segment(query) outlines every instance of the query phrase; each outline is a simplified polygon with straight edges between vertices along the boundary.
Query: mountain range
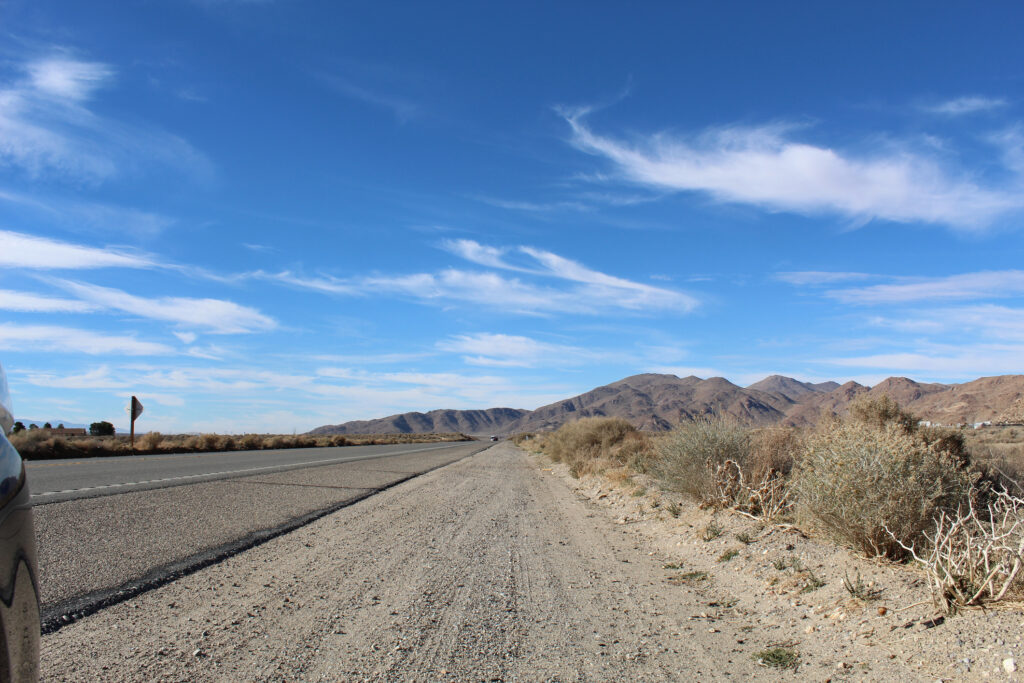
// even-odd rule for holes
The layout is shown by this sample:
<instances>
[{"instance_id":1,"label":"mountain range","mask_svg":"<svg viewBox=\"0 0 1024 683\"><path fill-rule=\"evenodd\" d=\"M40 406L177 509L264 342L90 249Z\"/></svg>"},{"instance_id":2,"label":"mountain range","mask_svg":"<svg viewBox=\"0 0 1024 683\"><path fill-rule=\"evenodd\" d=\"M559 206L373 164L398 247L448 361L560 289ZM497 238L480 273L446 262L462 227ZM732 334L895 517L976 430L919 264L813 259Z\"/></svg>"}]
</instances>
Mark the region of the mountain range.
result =
<instances>
[{"instance_id":1,"label":"mountain range","mask_svg":"<svg viewBox=\"0 0 1024 683\"><path fill-rule=\"evenodd\" d=\"M863 395L874 397L887 395L922 419L943 425L987 421L1024 422L1024 375L1007 375L983 378L960 384L920 383L904 377L891 377L870 388L852 381L841 385L836 382L809 383L776 374L743 388L720 377L704 379L693 376L682 378L667 374L639 374L530 411L510 408L493 408L485 410L437 410L426 413L410 412L382 418L317 427L310 434L361 434L451 432L503 434L554 429L567 422L584 417L611 416L624 418L643 430L666 431L675 424L703 415L722 414L752 425L812 426L822 419L843 414L851 402Z\"/></svg>"}]
</instances>

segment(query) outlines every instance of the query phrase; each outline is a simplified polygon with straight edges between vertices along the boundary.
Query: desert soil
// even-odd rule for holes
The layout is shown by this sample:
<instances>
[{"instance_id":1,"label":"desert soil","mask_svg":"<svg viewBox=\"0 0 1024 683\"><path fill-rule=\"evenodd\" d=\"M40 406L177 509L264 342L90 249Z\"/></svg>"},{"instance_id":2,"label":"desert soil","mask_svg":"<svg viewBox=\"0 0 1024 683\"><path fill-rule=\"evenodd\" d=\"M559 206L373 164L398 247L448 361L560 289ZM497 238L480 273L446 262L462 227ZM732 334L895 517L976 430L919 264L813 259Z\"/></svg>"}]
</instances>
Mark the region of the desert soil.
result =
<instances>
[{"instance_id":1,"label":"desert soil","mask_svg":"<svg viewBox=\"0 0 1024 683\"><path fill-rule=\"evenodd\" d=\"M581 481L506 442L398 486L208 568L88 617L44 638L42 656L44 680L189 681L393 681L638 681L736 679L929 680L957 678L1009 678L1003 662L1022 652L1020 612L965 613L934 626L929 605L898 609L928 597L916 572L868 563L792 532L725 515L716 518L724 533L712 541L699 540L710 514L686 506L671 514L669 501L635 489L635 482ZM842 571L857 569L883 593L881 599L858 605L841 588ZM777 645L800 654L797 670L766 668L756 654ZM809 569L826 584L803 594ZM799 568L774 569L774 560L799 557ZM743 528L753 535L748 545L734 539ZM736 548L739 554L719 563L723 551Z\"/></svg>"}]
</instances>

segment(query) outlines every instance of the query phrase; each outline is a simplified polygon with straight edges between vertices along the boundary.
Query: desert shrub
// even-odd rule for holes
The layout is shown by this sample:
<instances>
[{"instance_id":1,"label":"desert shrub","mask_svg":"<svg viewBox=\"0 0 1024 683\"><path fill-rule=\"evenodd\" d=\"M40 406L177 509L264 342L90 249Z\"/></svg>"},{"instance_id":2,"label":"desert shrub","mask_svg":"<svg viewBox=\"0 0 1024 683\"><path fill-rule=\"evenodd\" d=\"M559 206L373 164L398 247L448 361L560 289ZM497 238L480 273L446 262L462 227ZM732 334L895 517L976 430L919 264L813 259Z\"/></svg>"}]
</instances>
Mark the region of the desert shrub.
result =
<instances>
[{"instance_id":1,"label":"desert shrub","mask_svg":"<svg viewBox=\"0 0 1024 683\"><path fill-rule=\"evenodd\" d=\"M250 434L243 434L239 439L238 442L241 448L245 450L255 450L261 447L263 440L262 436L257 434Z\"/></svg>"},{"instance_id":2,"label":"desert shrub","mask_svg":"<svg viewBox=\"0 0 1024 683\"><path fill-rule=\"evenodd\" d=\"M828 425L810 438L794 474L794 483L799 515L839 541L847 543L870 555L902 558L906 552L903 545L918 541L940 511L956 507L969 491L972 476L950 452L942 450L936 442L930 443L913 431L913 426L908 430L903 411L895 410L887 402L877 401L869 420L860 415ZM875 418L887 414L887 423Z\"/></svg>"},{"instance_id":3,"label":"desert shrub","mask_svg":"<svg viewBox=\"0 0 1024 683\"><path fill-rule=\"evenodd\" d=\"M157 451L159 449L164 437L160 432L152 431L141 436L138 440L138 447L140 450L151 451Z\"/></svg>"},{"instance_id":4,"label":"desert shrub","mask_svg":"<svg viewBox=\"0 0 1024 683\"><path fill-rule=\"evenodd\" d=\"M542 448L554 461L567 463L571 474L576 477L600 469L603 465L626 466L641 459L648 446L646 438L624 419L614 418L592 417L579 420L565 424L556 431L545 437Z\"/></svg>"},{"instance_id":5,"label":"desert shrub","mask_svg":"<svg viewBox=\"0 0 1024 683\"><path fill-rule=\"evenodd\" d=\"M747 429L730 419L719 417L702 417L678 426L657 444L657 459L653 464L652 471L667 488L686 494L703 505L712 506L731 506L739 502L739 493L732 484L747 462L750 452L750 434Z\"/></svg>"},{"instance_id":6,"label":"desert shrub","mask_svg":"<svg viewBox=\"0 0 1024 683\"><path fill-rule=\"evenodd\" d=\"M916 430L918 423L917 417L905 410L895 401L887 395L876 397L861 396L850 404L847 415L847 421L857 422L880 428L890 425L896 425L903 431L908 433Z\"/></svg>"},{"instance_id":7,"label":"desert shrub","mask_svg":"<svg viewBox=\"0 0 1024 683\"><path fill-rule=\"evenodd\" d=\"M752 480L760 481L776 475L789 476L803 447L801 435L796 429L775 427L756 430L751 433L750 450L746 465Z\"/></svg>"},{"instance_id":8,"label":"desert shrub","mask_svg":"<svg viewBox=\"0 0 1024 683\"><path fill-rule=\"evenodd\" d=\"M980 496L968 495L955 511L940 511L930 531L925 532L921 548L901 542L901 547L927 572L936 604L949 614L960 607L1024 595L1024 499L1002 489L989 493L986 504L976 503Z\"/></svg>"}]
</instances>

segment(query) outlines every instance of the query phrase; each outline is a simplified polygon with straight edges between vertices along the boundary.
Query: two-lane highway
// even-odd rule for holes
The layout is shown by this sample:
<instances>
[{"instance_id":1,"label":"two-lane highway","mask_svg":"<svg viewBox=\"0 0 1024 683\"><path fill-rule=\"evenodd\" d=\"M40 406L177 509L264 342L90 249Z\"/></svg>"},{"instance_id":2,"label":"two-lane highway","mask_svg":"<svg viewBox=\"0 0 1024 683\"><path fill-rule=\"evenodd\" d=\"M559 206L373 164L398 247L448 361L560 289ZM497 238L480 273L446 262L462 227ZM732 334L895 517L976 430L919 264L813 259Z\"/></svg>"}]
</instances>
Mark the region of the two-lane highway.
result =
<instances>
[{"instance_id":1,"label":"two-lane highway","mask_svg":"<svg viewBox=\"0 0 1024 683\"><path fill-rule=\"evenodd\" d=\"M44 628L51 629L71 618L119 601L220 560L410 478L448 464L488 447L490 443L464 442L456 443L301 449L27 462L29 484L33 494L39 551Z\"/></svg>"},{"instance_id":2,"label":"two-lane highway","mask_svg":"<svg viewBox=\"0 0 1024 683\"><path fill-rule=\"evenodd\" d=\"M34 505L38 505L75 499L239 477L423 452L451 449L454 443L421 443L331 448L281 449L211 453L143 455L139 456L33 461L26 463Z\"/></svg>"}]
</instances>

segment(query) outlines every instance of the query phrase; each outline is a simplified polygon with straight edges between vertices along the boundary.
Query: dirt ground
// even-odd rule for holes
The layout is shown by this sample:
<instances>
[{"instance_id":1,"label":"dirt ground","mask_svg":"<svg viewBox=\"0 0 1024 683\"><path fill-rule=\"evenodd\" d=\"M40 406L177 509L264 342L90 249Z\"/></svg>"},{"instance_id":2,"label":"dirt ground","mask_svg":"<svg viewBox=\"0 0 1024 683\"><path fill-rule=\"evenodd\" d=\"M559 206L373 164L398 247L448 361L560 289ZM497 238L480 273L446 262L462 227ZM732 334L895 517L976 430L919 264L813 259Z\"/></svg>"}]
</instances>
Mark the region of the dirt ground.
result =
<instances>
[{"instance_id":1,"label":"dirt ground","mask_svg":"<svg viewBox=\"0 0 1024 683\"><path fill-rule=\"evenodd\" d=\"M1007 679L1003 661L1021 653L1022 616L1019 612L967 613L930 628L928 605L897 610L927 597L916 573L866 563L782 529L761 529L746 545L734 537L755 523L720 514L721 535L710 541L699 540L710 516L689 507L672 516L669 503L594 480L579 481L506 442L476 455L412 480L185 578L88 617L44 638L42 658L46 681L364 681L636 681L750 679L870 680ZM848 568L875 582L883 597L864 605L852 604L841 585L842 570ZM778 646L800 656L797 669L767 668L758 653ZM809 570L825 584L805 593ZM800 560L777 570L772 561L791 556ZM737 556L718 562L724 552L736 548Z\"/></svg>"}]
</instances>

